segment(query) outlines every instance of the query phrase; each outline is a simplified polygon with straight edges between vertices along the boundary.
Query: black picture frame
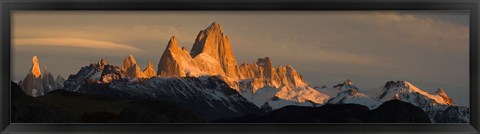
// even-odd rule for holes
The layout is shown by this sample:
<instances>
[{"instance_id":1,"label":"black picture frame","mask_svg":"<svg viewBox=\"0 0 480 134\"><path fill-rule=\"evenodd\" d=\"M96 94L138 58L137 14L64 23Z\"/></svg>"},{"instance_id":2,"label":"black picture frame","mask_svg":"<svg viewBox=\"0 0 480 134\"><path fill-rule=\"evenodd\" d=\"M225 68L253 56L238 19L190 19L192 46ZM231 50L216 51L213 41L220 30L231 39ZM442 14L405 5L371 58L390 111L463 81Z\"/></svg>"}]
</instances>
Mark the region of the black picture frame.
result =
<instances>
[{"instance_id":1,"label":"black picture frame","mask_svg":"<svg viewBox=\"0 0 480 134\"><path fill-rule=\"evenodd\" d=\"M192 0L140 0L134 1L116 0L1 0L0 7L1 28L0 39L2 44L0 48L1 52L0 83L1 87L0 98L1 113L0 118L1 133L27 133L31 132L42 133L120 133L134 133L138 132L151 133L165 132L170 133L189 133L193 132L204 133L222 133L226 132L245 133L306 133L319 132L370 133L374 132L381 133L478 133L480 128L479 119L479 90L478 86L480 82L478 68L479 70L479 38L478 34L480 14L479 10L480 4L479 0L225 0L221 1L213 0L196 1ZM11 12L16 10L139 10L143 11L152 10L188 10L192 11L201 10L315 10L466 10L470 11L470 48L470 110L471 117L470 124L36 124L32 123L26 124L10 123L10 67L11 61L10 57L11 43Z\"/></svg>"}]
</instances>

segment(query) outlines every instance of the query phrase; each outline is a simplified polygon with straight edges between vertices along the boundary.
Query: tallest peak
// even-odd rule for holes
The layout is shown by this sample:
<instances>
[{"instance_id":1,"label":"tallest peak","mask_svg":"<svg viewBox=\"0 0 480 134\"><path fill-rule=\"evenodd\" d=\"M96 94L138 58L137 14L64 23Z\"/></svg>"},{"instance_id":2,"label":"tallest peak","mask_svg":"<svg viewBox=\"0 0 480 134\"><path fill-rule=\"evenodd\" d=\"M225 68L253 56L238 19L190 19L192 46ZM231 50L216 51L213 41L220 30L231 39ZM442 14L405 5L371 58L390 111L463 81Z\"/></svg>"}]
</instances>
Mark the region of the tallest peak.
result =
<instances>
[{"instance_id":1,"label":"tallest peak","mask_svg":"<svg viewBox=\"0 0 480 134\"><path fill-rule=\"evenodd\" d=\"M179 44L178 46L176 36L172 36L169 41L167 45L167 49L172 48L170 49L174 49L179 48Z\"/></svg>"},{"instance_id":2,"label":"tallest peak","mask_svg":"<svg viewBox=\"0 0 480 134\"><path fill-rule=\"evenodd\" d=\"M216 22L211 22L213 23L209 26L212 27L220 27L220 25Z\"/></svg>"},{"instance_id":3,"label":"tallest peak","mask_svg":"<svg viewBox=\"0 0 480 134\"><path fill-rule=\"evenodd\" d=\"M227 36L223 32L219 24L214 22L207 28L199 32L191 50L190 54L193 59L201 53L208 55L218 62L226 75L232 78L238 78L238 66L229 41Z\"/></svg>"},{"instance_id":4,"label":"tallest peak","mask_svg":"<svg viewBox=\"0 0 480 134\"><path fill-rule=\"evenodd\" d=\"M222 28L221 27L217 22L213 22L208 28L203 31L207 31L205 32L209 33L209 31L215 31L222 32Z\"/></svg>"}]
</instances>

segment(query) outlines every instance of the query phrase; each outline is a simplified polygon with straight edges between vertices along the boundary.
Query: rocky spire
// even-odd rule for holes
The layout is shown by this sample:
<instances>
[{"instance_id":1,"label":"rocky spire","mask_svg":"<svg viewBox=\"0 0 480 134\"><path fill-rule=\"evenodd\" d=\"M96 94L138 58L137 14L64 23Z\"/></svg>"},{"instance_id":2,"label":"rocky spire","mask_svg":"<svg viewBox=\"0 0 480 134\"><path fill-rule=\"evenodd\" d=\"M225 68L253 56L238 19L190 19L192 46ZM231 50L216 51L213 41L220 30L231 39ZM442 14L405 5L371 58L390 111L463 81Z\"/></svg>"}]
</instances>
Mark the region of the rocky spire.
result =
<instances>
[{"instance_id":1,"label":"rocky spire","mask_svg":"<svg viewBox=\"0 0 480 134\"><path fill-rule=\"evenodd\" d=\"M121 69L125 71L130 67L131 67L136 64L137 64L136 61L136 60L132 54L131 54L125 58L123 62L122 67Z\"/></svg>"},{"instance_id":2,"label":"rocky spire","mask_svg":"<svg viewBox=\"0 0 480 134\"><path fill-rule=\"evenodd\" d=\"M210 56L220 64L226 76L230 77L235 79L240 78L238 65L232 50L228 37L224 35L223 31L221 27L218 23L214 22L208 27L204 30L200 31L193 45L190 55L194 58L198 55L202 53L208 54Z\"/></svg>"},{"instance_id":3,"label":"rocky spire","mask_svg":"<svg viewBox=\"0 0 480 134\"><path fill-rule=\"evenodd\" d=\"M183 63L187 63L192 59L190 55L186 50L182 50L177 42L177 38L174 36L172 36L169 41L161 58L158 65L157 75L159 75L163 77L174 76L181 77L185 77L186 75Z\"/></svg>"},{"instance_id":4,"label":"rocky spire","mask_svg":"<svg viewBox=\"0 0 480 134\"><path fill-rule=\"evenodd\" d=\"M37 56L33 56L32 61L32 66L29 73L27 75L19 85L26 94L26 95L35 97L43 95L53 90L63 88L63 84L56 82L51 73L47 71L47 67L45 66L43 73L43 75L40 71L40 67L39 62Z\"/></svg>"},{"instance_id":5,"label":"rocky spire","mask_svg":"<svg viewBox=\"0 0 480 134\"><path fill-rule=\"evenodd\" d=\"M32 65L31 70L30 68L32 74L33 74L35 78L39 78L41 74L40 68L39 66L39 62L37 58L37 56L33 56L32 61Z\"/></svg>"},{"instance_id":6,"label":"rocky spire","mask_svg":"<svg viewBox=\"0 0 480 134\"><path fill-rule=\"evenodd\" d=\"M276 72L278 75L280 81L278 82L281 83L284 85L291 87L295 87L303 85L306 85L306 83L303 78L292 66L288 65L286 66L279 66L276 71Z\"/></svg>"},{"instance_id":7,"label":"rocky spire","mask_svg":"<svg viewBox=\"0 0 480 134\"><path fill-rule=\"evenodd\" d=\"M155 70L154 69L153 64L152 66L151 62L148 62L148 64L146 68L145 68L143 72L146 77L148 78L152 77L157 76L157 74Z\"/></svg>"},{"instance_id":8,"label":"rocky spire","mask_svg":"<svg viewBox=\"0 0 480 134\"><path fill-rule=\"evenodd\" d=\"M250 78L254 78L255 77L255 73L254 70L256 67L247 63L245 60L240 66L239 69L240 76L241 75L246 79Z\"/></svg>"},{"instance_id":9,"label":"rocky spire","mask_svg":"<svg viewBox=\"0 0 480 134\"><path fill-rule=\"evenodd\" d=\"M132 54L131 54L125 58L121 68L122 70L122 72L125 76L133 78L145 78L146 76L144 75L136 61L136 60Z\"/></svg>"},{"instance_id":10,"label":"rocky spire","mask_svg":"<svg viewBox=\"0 0 480 134\"><path fill-rule=\"evenodd\" d=\"M278 75L275 71L275 68L274 68L272 63L269 57L264 57L266 58L259 58L256 63L257 63L257 64L261 69L262 67L263 73L263 75L265 79L270 80L274 80L274 81L278 80Z\"/></svg>"},{"instance_id":11,"label":"rocky spire","mask_svg":"<svg viewBox=\"0 0 480 134\"><path fill-rule=\"evenodd\" d=\"M178 50L180 47L178 43L177 44L177 40L176 36L172 36L169 41L167 45L167 49L174 50Z\"/></svg>"}]
</instances>

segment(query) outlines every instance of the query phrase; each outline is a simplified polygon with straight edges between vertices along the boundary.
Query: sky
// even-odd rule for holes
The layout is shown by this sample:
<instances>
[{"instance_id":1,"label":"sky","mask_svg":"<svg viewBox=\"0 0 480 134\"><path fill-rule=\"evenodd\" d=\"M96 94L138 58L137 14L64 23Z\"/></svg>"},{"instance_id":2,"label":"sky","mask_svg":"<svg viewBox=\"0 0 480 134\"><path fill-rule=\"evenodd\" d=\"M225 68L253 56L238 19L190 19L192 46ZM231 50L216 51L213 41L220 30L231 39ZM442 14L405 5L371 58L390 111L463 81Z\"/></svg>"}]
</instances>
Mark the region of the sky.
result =
<instances>
[{"instance_id":1,"label":"sky","mask_svg":"<svg viewBox=\"0 0 480 134\"><path fill-rule=\"evenodd\" d=\"M181 45L190 50L197 34L214 22L219 23L230 40L234 54L239 64L244 62L253 63L259 58L270 57L274 65L292 65L305 79L312 86L332 86L350 78L360 89L377 89L390 80L407 80L423 90L433 94L438 88L443 88L457 104L469 106L469 11L464 11L15 11L13 13L12 26L12 80L23 80L31 67L31 60L34 55L38 56L41 68L47 67L48 72L68 78L69 74L75 74L82 67L98 61L103 58L108 60L110 64L120 65L126 56L133 54L141 67L145 68L149 60L156 67L170 38L175 35Z\"/></svg>"}]
</instances>

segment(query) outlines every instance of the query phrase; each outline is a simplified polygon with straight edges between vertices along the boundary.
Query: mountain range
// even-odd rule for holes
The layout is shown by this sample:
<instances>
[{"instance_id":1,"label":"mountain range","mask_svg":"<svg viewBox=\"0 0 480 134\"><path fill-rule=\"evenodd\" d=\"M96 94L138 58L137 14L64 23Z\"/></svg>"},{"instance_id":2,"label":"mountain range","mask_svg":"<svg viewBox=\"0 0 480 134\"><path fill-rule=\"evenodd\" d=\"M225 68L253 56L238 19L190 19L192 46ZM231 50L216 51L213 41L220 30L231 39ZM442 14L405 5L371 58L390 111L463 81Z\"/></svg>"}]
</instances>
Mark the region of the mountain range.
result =
<instances>
[{"instance_id":1,"label":"mountain range","mask_svg":"<svg viewBox=\"0 0 480 134\"><path fill-rule=\"evenodd\" d=\"M251 63L244 62L238 65L229 40L218 23L214 22L207 28L199 32L193 44L192 50L188 51L185 47L181 47L176 36L171 37L161 57L156 70L150 61L143 71L133 55L126 56L121 66L111 65L105 58L99 61L83 67L75 74L70 75L66 81L60 76L54 80L52 75L45 70L42 76L37 57L33 57L31 69L24 80L18 83L22 89L27 95L36 97L44 95L55 89L62 89L68 91L98 96L115 97L131 100L162 101L173 104L180 108L189 110L201 117L210 121L221 119L240 117L253 114L262 115L271 111L286 110L282 107L291 106L320 107L330 104L358 104L366 107L370 110L376 110L384 103L393 100L397 100L411 104L423 110L432 122L441 123L469 122L469 108L465 106L458 106L447 94L444 89L438 89L436 93L431 94L420 89L407 81L388 81L382 88L373 90L365 90L358 87L349 79L339 84L329 87L311 87L304 79L301 74L290 65L282 65L274 67L272 61L269 57L262 57Z\"/></svg>"}]
</instances>

